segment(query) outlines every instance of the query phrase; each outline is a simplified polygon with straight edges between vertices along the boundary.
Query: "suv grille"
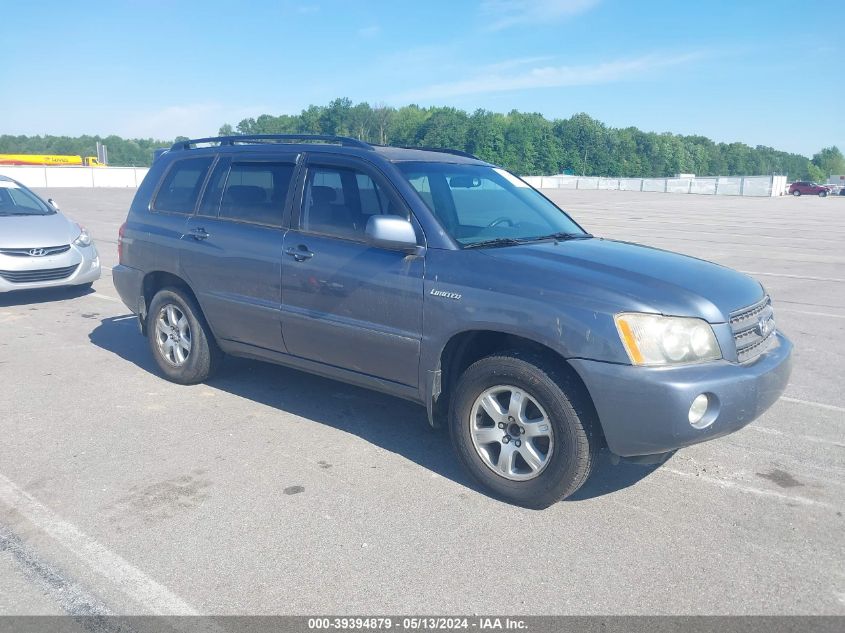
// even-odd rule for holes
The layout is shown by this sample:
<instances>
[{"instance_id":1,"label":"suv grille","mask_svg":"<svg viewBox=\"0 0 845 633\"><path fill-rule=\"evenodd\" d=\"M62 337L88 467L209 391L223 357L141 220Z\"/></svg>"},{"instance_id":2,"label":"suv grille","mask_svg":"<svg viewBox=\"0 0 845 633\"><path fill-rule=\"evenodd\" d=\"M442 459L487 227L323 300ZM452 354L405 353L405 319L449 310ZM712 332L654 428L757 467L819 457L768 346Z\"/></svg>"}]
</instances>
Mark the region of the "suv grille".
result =
<instances>
[{"instance_id":1,"label":"suv grille","mask_svg":"<svg viewBox=\"0 0 845 633\"><path fill-rule=\"evenodd\" d=\"M69 277L77 268L78 264L62 268L20 271L10 271L0 270L0 277L11 283L23 284L28 283L59 280Z\"/></svg>"},{"instance_id":2,"label":"suv grille","mask_svg":"<svg viewBox=\"0 0 845 633\"><path fill-rule=\"evenodd\" d=\"M752 361L767 350L774 341L776 328L770 298L766 295L763 300L753 305L731 314L730 323L737 351L737 358L740 363Z\"/></svg>"},{"instance_id":3,"label":"suv grille","mask_svg":"<svg viewBox=\"0 0 845 633\"><path fill-rule=\"evenodd\" d=\"M57 246L38 248L39 247L27 248L0 248L0 254L12 256L29 257L40 257L50 255L60 254L66 252L70 249L70 245L60 245L62 246Z\"/></svg>"}]
</instances>

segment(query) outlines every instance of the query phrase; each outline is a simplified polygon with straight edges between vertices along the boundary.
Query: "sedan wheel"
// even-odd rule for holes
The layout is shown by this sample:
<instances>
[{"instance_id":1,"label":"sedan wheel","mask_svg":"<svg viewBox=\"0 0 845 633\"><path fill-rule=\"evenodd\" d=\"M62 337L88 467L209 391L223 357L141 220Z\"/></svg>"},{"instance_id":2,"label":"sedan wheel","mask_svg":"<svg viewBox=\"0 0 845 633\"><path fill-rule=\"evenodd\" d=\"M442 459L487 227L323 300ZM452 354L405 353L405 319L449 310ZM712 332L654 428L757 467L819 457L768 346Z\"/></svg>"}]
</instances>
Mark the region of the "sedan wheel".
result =
<instances>
[{"instance_id":1,"label":"sedan wheel","mask_svg":"<svg viewBox=\"0 0 845 633\"><path fill-rule=\"evenodd\" d=\"M793 195L797 197L801 196L801 192L797 190L796 189L793 193Z\"/></svg>"}]
</instances>

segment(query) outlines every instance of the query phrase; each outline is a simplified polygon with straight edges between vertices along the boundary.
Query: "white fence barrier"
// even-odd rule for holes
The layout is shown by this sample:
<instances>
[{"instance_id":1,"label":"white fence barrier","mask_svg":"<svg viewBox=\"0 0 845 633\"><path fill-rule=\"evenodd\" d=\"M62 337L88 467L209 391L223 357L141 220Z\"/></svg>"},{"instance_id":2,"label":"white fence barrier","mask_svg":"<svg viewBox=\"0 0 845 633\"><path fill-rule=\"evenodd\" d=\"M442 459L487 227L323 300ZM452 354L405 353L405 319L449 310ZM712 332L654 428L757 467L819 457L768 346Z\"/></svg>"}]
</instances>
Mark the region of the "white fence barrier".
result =
<instances>
[{"instance_id":1,"label":"white fence barrier","mask_svg":"<svg viewBox=\"0 0 845 633\"><path fill-rule=\"evenodd\" d=\"M786 176L766 176L679 178L609 178L566 176L533 176L524 178L533 187L548 189L611 190L714 195L732 195L769 197L784 195L787 185Z\"/></svg>"},{"instance_id":2,"label":"white fence barrier","mask_svg":"<svg viewBox=\"0 0 845 633\"><path fill-rule=\"evenodd\" d=\"M29 187L45 188L50 187L106 187L137 188L149 170L145 168L123 167L85 167L63 166L5 166L0 166L0 174L14 179Z\"/></svg>"},{"instance_id":3,"label":"white fence barrier","mask_svg":"<svg viewBox=\"0 0 845 633\"><path fill-rule=\"evenodd\" d=\"M697 178L692 181L689 193L708 195L713 195L717 193L717 188L718 178Z\"/></svg>"},{"instance_id":4,"label":"white fence barrier","mask_svg":"<svg viewBox=\"0 0 845 633\"><path fill-rule=\"evenodd\" d=\"M612 178L566 176L531 176L524 179L534 187L547 189L611 190L680 193L711 195L774 196L784 195L787 185L785 176L706 177L702 178ZM119 167L24 166L0 166L0 175L11 177L29 187L114 187L137 188L147 173L149 168Z\"/></svg>"}]
</instances>

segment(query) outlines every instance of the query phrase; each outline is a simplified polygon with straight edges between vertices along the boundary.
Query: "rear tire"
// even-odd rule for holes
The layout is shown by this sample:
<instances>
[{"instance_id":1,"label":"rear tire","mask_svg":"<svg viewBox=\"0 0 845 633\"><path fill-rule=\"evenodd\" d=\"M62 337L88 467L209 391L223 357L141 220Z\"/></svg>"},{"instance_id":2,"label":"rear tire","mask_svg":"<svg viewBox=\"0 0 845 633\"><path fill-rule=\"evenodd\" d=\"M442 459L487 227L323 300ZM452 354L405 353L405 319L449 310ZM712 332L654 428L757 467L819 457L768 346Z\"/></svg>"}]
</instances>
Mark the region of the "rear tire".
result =
<instances>
[{"instance_id":1,"label":"rear tire","mask_svg":"<svg viewBox=\"0 0 845 633\"><path fill-rule=\"evenodd\" d=\"M514 504L536 509L543 509L576 492L588 478L595 463L600 444L599 424L593 406L582 386L557 367L539 356L511 350L481 359L469 367L460 378L451 402L449 421L453 445L462 464L478 482L497 496Z\"/></svg>"},{"instance_id":2,"label":"rear tire","mask_svg":"<svg viewBox=\"0 0 845 633\"><path fill-rule=\"evenodd\" d=\"M212 375L222 361L222 354L195 300L183 290L173 287L167 287L158 291L151 301L146 318L146 331L151 351L162 375L170 381L185 385L196 384L204 381Z\"/></svg>"},{"instance_id":3,"label":"rear tire","mask_svg":"<svg viewBox=\"0 0 845 633\"><path fill-rule=\"evenodd\" d=\"M795 190L792 195L798 197L802 196L801 195L801 192L797 190Z\"/></svg>"}]
</instances>

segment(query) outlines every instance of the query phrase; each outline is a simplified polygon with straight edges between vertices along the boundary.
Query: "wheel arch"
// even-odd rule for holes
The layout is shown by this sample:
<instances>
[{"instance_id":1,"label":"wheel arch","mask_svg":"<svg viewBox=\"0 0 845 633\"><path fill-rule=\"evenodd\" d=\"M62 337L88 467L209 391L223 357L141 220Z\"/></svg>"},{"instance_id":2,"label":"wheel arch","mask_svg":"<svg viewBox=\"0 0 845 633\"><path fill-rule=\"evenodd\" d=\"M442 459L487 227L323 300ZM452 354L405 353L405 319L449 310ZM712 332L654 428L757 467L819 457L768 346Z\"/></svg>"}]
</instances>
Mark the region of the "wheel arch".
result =
<instances>
[{"instance_id":1,"label":"wheel arch","mask_svg":"<svg viewBox=\"0 0 845 633\"><path fill-rule=\"evenodd\" d=\"M146 327L146 323L147 309L156 293L163 288L168 287L175 287L187 293L202 311L200 304L196 295L186 281L177 275L164 271L154 271L145 274L142 283L141 290L142 300L140 308L140 320L143 334L147 336Z\"/></svg>"},{"instance_id":2,"label":"wheel arch","mask_svg":"<svg viewBox=\"0 0 845 633\"><path fill-rule=\"evenodd\" d=\"M465 370L476 361L496 353L506 351L519 351L529 353L542 359L559 369L568 382L581 391L591 407L595 410L591 395L584 382L564 356L544 343L519 335L507 332L487 329L472 329L453 334L441 349L434 375L433 383L427 405L430 424L435 427L445 426L451 398L458 380Z\"/></svg>"}]
</instances>

